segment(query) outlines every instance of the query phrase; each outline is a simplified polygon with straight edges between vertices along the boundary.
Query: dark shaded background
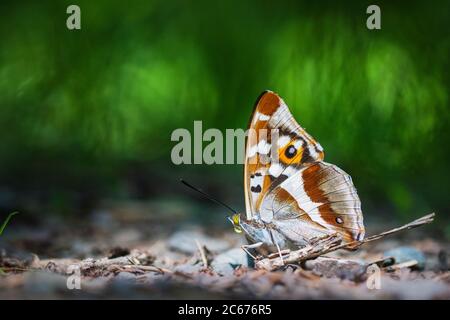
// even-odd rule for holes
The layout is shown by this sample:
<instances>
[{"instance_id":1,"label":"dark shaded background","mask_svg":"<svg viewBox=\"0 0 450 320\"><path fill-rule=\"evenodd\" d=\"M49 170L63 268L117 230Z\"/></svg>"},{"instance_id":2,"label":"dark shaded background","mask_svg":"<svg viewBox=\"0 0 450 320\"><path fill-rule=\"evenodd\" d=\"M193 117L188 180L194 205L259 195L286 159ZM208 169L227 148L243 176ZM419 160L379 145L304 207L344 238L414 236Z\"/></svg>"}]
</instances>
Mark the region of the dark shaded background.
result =
<instances>
[{"instance_id":1,"label":"dark shaded background","mask_svg":"<svg viewBox=\"0 0 450 320\"><path fill-rule=\"evenodd\" d=\"M351 174L362 200L365 216L404 220L435 211L438 215L437 227L450 237L448 187L450 174L449 127L449 1L376 2L382 9L382 31L369 31L366 27L366 8L372 1L321 1L314 5L304 1L122 1L1 1L0 8L0 203L1 217L15 208L31 216L85 214L93 210L101 199L171 199L179 197L199 200L177 182L181 176L211 192L239 209L243 209L242 167L238 166L172 165L170 133L177 128L193 129L193 120L203 120L204 128L245 128L255 99L264 88L276 91L285 99L297 119L325 148L327 161L338 165ZM82 31L69 31L66 27L66 7L74 2L82 8Z\"/></svg>"}]
</instances>

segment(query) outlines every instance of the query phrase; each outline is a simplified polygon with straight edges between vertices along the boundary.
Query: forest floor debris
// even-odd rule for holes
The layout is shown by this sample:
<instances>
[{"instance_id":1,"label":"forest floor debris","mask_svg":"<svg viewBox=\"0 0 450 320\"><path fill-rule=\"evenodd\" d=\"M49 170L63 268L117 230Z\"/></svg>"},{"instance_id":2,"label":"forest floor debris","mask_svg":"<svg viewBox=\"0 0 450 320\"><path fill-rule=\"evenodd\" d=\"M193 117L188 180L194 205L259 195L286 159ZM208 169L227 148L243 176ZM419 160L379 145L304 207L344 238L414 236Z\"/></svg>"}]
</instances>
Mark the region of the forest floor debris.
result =
<instances>
[{"instance_id":1,"label":"forest floor debris","mask_svg":"<svg viewBox=\"0 0 450 320\"><path fill-rule=\"evenodd\" d=\"M449 244L445 241L432 238L423 230L405 233L367 244L355 251L338 250L298 264L289 262L273 270L269 268L255 269L251 260L240 248L244 240L230 230L214 226L186 225L178 221L155 224L148 221L148 216L134 214L133 219L123 220L122 214L102 212L101 218L110 221L105 225L92 218L76 224L59 221L47 222L37 226L12 225L0 240L0 267L4 270L0 277L0 299L23 298L56 299L95 298L180 299L248 298L289 299L450 299L450 276L448 261ZM74 274L74 267L79 269L81 289L68 289L67 283ZM377 276L378 290L367 283ZM368 272L370 265L378 265L378 273ZM324 245L334 244L332 239Z\"/></svg>"}]
</instances>

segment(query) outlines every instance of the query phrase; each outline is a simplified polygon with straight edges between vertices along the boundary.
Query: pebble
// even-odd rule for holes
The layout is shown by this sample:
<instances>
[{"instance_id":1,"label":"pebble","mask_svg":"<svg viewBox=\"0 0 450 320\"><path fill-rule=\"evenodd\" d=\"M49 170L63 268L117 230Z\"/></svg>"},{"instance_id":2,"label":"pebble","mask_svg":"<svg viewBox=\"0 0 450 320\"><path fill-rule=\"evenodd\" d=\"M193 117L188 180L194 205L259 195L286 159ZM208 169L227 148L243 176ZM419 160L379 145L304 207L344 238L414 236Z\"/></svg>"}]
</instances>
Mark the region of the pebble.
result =
<instances>
[{"instance_id":1,"label":"pebble","mask_svg":"<svg viewBox=\"0 0 450 320\"><path fill-rule=\"evenodd\" d=\"M196 264L194 265L186 263L186 264L177 265L174 269L175 272L179 272L185 274L196 274L200 272L200 270L204 267L200 264Z\"/></svg>"},{"instance_id":2,"label":"pebble","mask_svg":"<svg viewBox=\"0 0 450 320\"><path fill-rule=\"evenodd\" d=\"M396 264L406 262L412 260L416 260L418 263L416 267L420 270L424 270L426 262L426 258L424 254L420 251L412 247L404 246L400 247L399 247L388 250L383 253L384 257L386 257L391 256L395 258L395 262Z\"/></svg>"},{"instance_id":3,"label":"pebble","mask_svg":"<svg viewBox=\"0 0 450 320\"><path fill-rule=\"evenodd\" d=\"M238 266L248 267L248 263L247 254L240 248L233 248L219 255L212 261L211 266L218 274L225 275L231 275Z\"/></svg>"},{"instance_id":4,"label":"pebble","mask_svg":"<svg viewBox=\"0 0 450 320\"><path fill-rule=\"evenodd\" d=\"M202 246L206 246L209 251L218 253L224 251L230 247L230 245L227 241L213 238L205 235L198 231L178 231L169 238L168 243L170 249L188 254L192 254L199 251L195 240L197 240Z\"/></svg>"},{"instance_id":5,"label":"pebble","mask_svg":"<svg viewBox=\"0 0 450 320\"><path fill-rule=\"evenodd\" d=\"M116 280L121 281L128 281L132 280L135 281L136 279L136 275L132 273L128 272L121 272L116 275Z\"/></svg>"}]
</instances>

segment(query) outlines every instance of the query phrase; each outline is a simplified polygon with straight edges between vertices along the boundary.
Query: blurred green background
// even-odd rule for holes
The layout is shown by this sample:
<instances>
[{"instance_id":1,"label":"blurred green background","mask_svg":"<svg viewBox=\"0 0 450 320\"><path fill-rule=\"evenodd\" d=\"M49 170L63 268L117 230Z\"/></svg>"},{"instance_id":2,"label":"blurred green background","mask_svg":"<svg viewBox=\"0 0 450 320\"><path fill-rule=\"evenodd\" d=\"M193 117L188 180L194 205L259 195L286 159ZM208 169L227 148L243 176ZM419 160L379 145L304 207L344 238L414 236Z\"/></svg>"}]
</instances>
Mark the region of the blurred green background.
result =
<instances>
[{"instance_id":1,"label":"blurred green background","mask_svg":"<svg viewBox=\"0 0 450 320\"><path fill-rule=\"evenodd\" d=\"M448 226L450 162L449 137L449 1L376 1L382 12L382 30L371 31L366 28L366 9L373 1L272 1L170 1L162 0L128 1L99 0L94 1L3 1L0 5L0 206L2 210L16 209L33 198L34 212L40 214L71 211L75 204L81 208L95 206L96 199L103 197L149 198L187 192L178 186L178 176L187 177L224 198L238 208L243 210L242 170L240 166L173 165L170 160L171 132L177 128L193 129L193 120L203 120L203 128L245 128L254 102L262 90L270 89L279 93L291 108L296 118L325 148L326 160L338 165L351 174L361 196L366 215L393 214L401 220L435 211ZM66 27L66 8L70 3L81 6L81 31L69 31Z\"/></svg>"}]
</instances>

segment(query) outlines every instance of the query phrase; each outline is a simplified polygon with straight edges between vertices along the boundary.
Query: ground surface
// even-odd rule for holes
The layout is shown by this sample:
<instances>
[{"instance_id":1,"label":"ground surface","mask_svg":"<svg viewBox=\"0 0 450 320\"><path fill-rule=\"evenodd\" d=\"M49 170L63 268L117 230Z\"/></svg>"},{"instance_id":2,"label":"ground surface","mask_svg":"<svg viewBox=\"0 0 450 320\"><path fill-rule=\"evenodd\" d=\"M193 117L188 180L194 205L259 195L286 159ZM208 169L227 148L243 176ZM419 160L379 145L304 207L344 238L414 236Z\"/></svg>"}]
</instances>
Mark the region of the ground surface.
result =
<instances>
[{"instance_id":1,"label":"ground surface","mask_svg":"<svg viewBox=\"0 0 450 320\"><path fill-rule=\"evenodd\" d=\"M118 298L205 299L228 298L309 299L450 299L450 276L447 258L450 247L448 243L427 232L427 227L416 229L369 244L354 252L340 251L301 265L290 265L281 270L273 272L252 269L246 255L239 248L243 241L241 236L233 233L231 226L220 227L195 221L188 224L182 205L167 201L146 203L126 202L105 204L103 209L83 218L48 218L36 220L18 216L10 224L0 240L0 266L4 272L0 275L0 299L22 298L35 299L66 298ZM368 278L372 271L367 272L367 266L373 262L381 259L385 255L395 256L397 264L406 261L403 268L381 267L379 282L370 282L374 288L378 284L379 289L369 289L367 285ZM81 290L71 290L67 287L76 284L76 278L68 276L79 269ZM412 268L408 267L410 260L416 261Z\"/></svg>"}]
</instances>

